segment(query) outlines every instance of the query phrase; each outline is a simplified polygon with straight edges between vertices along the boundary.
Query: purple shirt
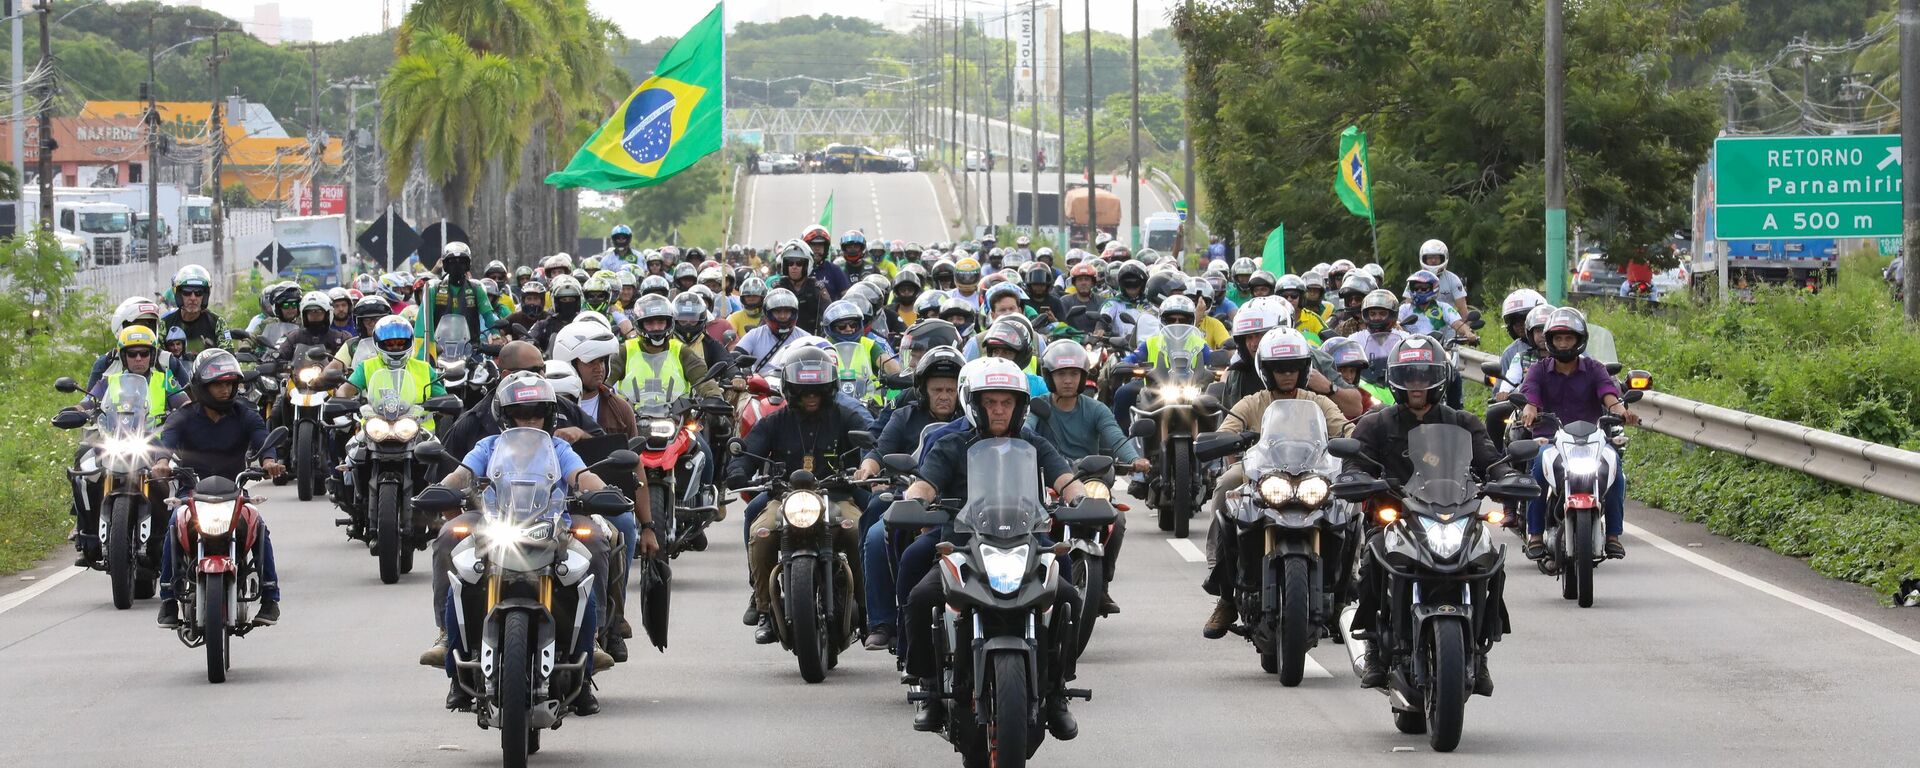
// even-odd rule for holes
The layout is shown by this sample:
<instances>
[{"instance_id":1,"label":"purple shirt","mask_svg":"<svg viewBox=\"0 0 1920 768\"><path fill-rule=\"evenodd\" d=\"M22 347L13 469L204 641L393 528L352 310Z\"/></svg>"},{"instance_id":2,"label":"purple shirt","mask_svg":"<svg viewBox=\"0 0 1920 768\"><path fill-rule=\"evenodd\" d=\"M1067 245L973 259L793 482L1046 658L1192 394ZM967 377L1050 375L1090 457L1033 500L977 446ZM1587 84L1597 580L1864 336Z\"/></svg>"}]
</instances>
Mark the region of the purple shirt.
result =
<instances>
[{"instance_id":1,"label":"purple shirt","mask_svg":"<svg viewBox=\"0 0 1920 768\"><path fill-rule=\"evenodd\" d=\"M1604 412L1604 398L1610 394L1619 398L1621 392L1602 362L1582 355L1571 374L1562 374L1555 369L1555 360L1548 358L1537 362L1527 371L1520 389L1529 402L1543 412L1553 414L1564 423L1596 422ZM1536 421L1532 431L1535 437L1551 437L1554 430L1541 421Z\"/></svg>"}]
</instances>

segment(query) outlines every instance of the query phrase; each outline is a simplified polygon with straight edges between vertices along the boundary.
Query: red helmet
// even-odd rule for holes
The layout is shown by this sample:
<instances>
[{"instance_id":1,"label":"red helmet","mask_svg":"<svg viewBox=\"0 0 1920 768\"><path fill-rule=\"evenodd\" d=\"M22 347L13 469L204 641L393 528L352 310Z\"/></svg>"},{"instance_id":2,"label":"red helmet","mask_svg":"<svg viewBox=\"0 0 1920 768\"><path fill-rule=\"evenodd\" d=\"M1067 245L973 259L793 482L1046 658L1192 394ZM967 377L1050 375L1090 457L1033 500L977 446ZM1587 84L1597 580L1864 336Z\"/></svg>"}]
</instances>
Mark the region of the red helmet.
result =
<instances>
[{"instance_id":1,"label":"red helmet","mask_svg":"<svg viewBox=\"0 0 1920 768\"><path fill-rule=\"evenodd\" d=\"M831 245L832 239L831 235L827 229L823 226L817 224L810 226L804 230L799 238L810 245L815 242L825 243Z\"/></svg>"}]
</instances>

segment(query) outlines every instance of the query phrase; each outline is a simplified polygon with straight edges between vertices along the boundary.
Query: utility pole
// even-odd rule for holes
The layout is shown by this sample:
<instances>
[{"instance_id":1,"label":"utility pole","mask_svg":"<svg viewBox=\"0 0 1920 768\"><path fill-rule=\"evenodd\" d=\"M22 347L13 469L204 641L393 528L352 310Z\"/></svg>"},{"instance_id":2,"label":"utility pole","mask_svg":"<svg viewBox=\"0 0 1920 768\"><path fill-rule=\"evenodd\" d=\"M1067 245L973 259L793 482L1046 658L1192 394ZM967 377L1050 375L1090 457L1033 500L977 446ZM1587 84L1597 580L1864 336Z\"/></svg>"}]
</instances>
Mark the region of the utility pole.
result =
<instances>
[{"instance_id":1,"label":"utility pole","mask_svg":"<svg viewBox=\"0 0 1920 768\"><path fill-rule=\"evenodd\" d=\"M1131 70L1131 107L1130 130L1131 154L1129 160L1130 213L1129 220L1131 231L1130 241L1132 250L1140 250L1140 143L1139 128L1140 124L1139 41L1139 0L1133 0L1132 11Z\"/></svg>"},{"instance_id":2,"label":"utility pole","mask_svg":"<svg viewBox=\"0 0 1920 768\"><path fill-rule=\"evenodd\" d=\"M307 43L310 63L310 91L308 136L309 140L307 192L308 206L307 215L318 215L320 211L319 175L324 162L325 141L320 124L317 43Z\"/></svg>"},{"instance_id":3,"label":"utility pole","mask_svg":"<svg viewBox=\"0 0 1920 768\"><path fill-rule=\"evenodd\" d=\"M955 9L955 21L949 58L951 74L948 98L949 104L948 137L948 164L950 169L958 169L964 183L964 149L960 149L959 113L963 106L964 89L961 85L961 47L960 28L962 24L956 2ZM965 219L965 186L963 182L960 217L963 223Z\"/></svg>"},{"instance_id":4,"label":"utility pole","mask_svg":"<svg viewBox=\"0 0 1920 768\"><path fill-rule=\"evenodd\" d=\"M207 61L211 76L211 104L209 118L213 153L211 163L211 239L214 279L218 281L227 281L225 257L225 207L221 176L227 147L224 135L223 102L219 75L220 65L224 58L220 48L220 34L234 30L227 24L205 27L189 25L190 30L210 33L212 40L212 52Z\"/></svg>"},{"instance_id":5,"label":"utility pole","mask_svg":"<svg viewBox=\"0 0 1920 768\"><path fill-rule=\"evenodd\" d=\"M1016 95L1016 72L1014 65L1012 38L1010 29L1012 22L1008 0L1003 0L1003 58L1007 87L1003 113L1005 122L1007 145L1006 192L1009 209L1009 214L1006 220L1011 226L1015 221L1015 212L1014 171L1017 164L1015 149L1012 110ZM1033 159L1029 152L1028 163Z\"/></svg>"},{"instance_id":6,"label":"utility pole","mask_svg":"<svg viewBox=\"0 0 1920 768\"><path fill-rule=\"evenodd\" d=\"M343 157L346 175L346 216L350 228L357 214L359 171L359 156L357 124L358 91L374 87L361 78L355 77L342 82L342 86L346 89L348 98L348 127L343 147Z\"/></svg>"},{"instance_id":7,"label":"utility pole","mask_svg":"<svg viewBox=\"0 0 1920 768\"><path fill-rule=\"evenodd\" d=\"M1040 17L1038 11L1037 0L1029 0L1027 37L1028 41L1028 58L1026 62L1030 74L1029 109L1029 128L1031 141L1030 170L1030 186L1029 235L1038 236L1039 204L1039 184L1041 145L1038 114L1040 107L1040 95L1038 67L1040 58L1038 54Z\"/></svg>"},{"instance_id":8,"label":"utility pole","mask_svg":"<svg viewBox=\"0 0 1920 768\"><path fill-rule=\"evenodd\" d=\"M1545 201L1545 272L1548 301L1558 306L1566 302L1566 231L1564 132L1563 112L1564 80L1563 0L1545 0L1545 156L1546 160Z\"/></svg>"},{"instance_id":9,"label":"utility pole","mask_svg":"<svg viewBox=\"0 0 1920 768\"><path fill-rule=\"evenodd\" d=\"M1084 41L1084 50L1086 74L1086 145L1087 203L1089 227L1087 241L1089 248L1093 248L1099 232L1098 208L1095 204L1094 196L1096 173L1094 135L1094 123L1093 80L1094 76L1091 39L1091 0L1083 0L1083 11L1085 16Z\"/></svg>"},{"instance_id":10,"label":"utility pole","mask_svg":"<svg viewBox=\"0 0 1920 768\"><path fill-rule=\"evenodd\" d=\"M152 270L156 295L164 291L165 283L162 272L159 246L158 175L160 163L160 121L157 112L156 81L157 43L154 32L155 14L150 9L148 23L148 77L142 88L145 92L147 141L148 152L145 171L147 191L147 229L146 238L147 254ZM175 222L185 230L185 222Z\"/></svg>"},{"instance_id":11,"label":"utility pole","mask_svg":"<svg viewBox=\"0 0 1920 768\"><path fill-rule=\"evenodd\" d=\"M966 41L962 31L966 25L966 19L956 3L956 23L955 88L958 94L958 111L954 114L956 137L956 143L960 143L958 168L960 172L960 206L959 217L963 232L970 232L972 227L969 223L971 182L967 174L967 153L965 135L972 127L965 124L959 113L967 111L969 90L960 74L966 55Z\"/></svg>"},{"instance_id":12,"label":"utility pole","mask_svg":"<svg viewBox=\"0 0 1920 768\"><path fill-rule=\"evenodd\" d=\"M52 154L55 142L52 137L51 124L52 94L53 81L50 77L38 87L40 102L38 111L39 149L37 171L39 176L41 229L51 233L54 229L54 206ZM52 0L41 0L38 6L39 15L38 28L41 57L39 68L44 71L49 67L51 59L50 48L50 15L52 8ZM21 79L16 73L15 80Z\"/></svg>"},{"instance_id":13,"label":"utility pole","mask_svg":"<svg viewBox=\"0 0 1920 768\"><path fill-rule=\"evenodd\" d=\"M8 0L7 6L11 21L11 38L12 105L10 127L11 156L14 160L22 178L25 165L24 149L25 145L24 109L25 97L23 86L26 77L24 73L23 42L24 14L21 10L22 0ZM22 205L15 205L15 233L22 233L26 231L27 214Z\"/></svg>"},{"instance_id":14,"label":"utility pole","mask_svg":"<svg viewBox=\"0 0 1920 768\"><path fill-rule=\"evenodd\" d=\"M982 99L979 123L984 146L982 173L984 185L984 203L982 224L990 228L994 225L993 211L992 144L992 134L989 116L992 112L992 96L990 62L988 51L990 41L983 23L979 26L980 40L980 83Z\"/></svg>"},{"instance_id":15,"label":"utility pole","mask_svg":"<svg viewBox=\"0 0 1920 768\"><path fill-rule=\"evenodd\" d=\"M1920 322L1920 265L1913 260L1913 255L1920 252L1920 191L1915 191L1920 185L1920 88L1902 87L1900 109L1902 138L1901 153L1904 221L1902 254L1903 264L1904 308L1909 322ZM1898 16L1900 31L1900 75L1902 84L1920 82L1920 26L1920 0L1901 0Z\"/></svg>"},{"instance_id":16,"label":"utility pole","mask_svg":"<svg viewBox=\"0 0 1920 768\"><path fill-rule=\"evenodd\" d=\"M1198 242L1198 225L1195 174L1195 156L1191 128L1191 119L1183 108L1183 121L1185 129L1182 141L1185 167L1182 193L1187 206L1187 220L1182 224L1183 234L1182 241L1188 253L1205 253ZM1205 256L1198 259L1186 259L1190 265L1196 266L1204 262ZM1192 0L1187 0L1186 9L1189 15L1192 11Z\"/></svg>"},{"instance_id":17,"label":"utility pole","mask_svg":"<svg viewBox=\"0 0 1920 768\"><path fill-rule=\"evenodd\" d=\"M1062 0L1056 12L1056 42L1058 70L1056 88L1057 128L1060 139L1057 162L1057 186L1056 197L1057 219L1060 229L1058 246L1063 264L1071 233L1067 222L1065 202L1066 180L1066 145L1065 141L1066 115L1064 90L1067 71L1064 28L1065 0Z\"/></svg>"}]
</instances>

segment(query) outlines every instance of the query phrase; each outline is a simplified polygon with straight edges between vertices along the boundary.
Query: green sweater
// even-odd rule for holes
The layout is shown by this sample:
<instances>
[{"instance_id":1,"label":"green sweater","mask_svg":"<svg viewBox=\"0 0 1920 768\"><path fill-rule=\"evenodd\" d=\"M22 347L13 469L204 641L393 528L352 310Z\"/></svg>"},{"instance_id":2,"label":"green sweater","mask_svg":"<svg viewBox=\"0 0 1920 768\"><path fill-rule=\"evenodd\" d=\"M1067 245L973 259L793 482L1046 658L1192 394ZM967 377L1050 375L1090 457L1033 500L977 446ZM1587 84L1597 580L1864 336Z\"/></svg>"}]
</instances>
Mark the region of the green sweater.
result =
<instances>
[{"instance_id":1,"label":"green sweater","mask_svg":"<svg viewBox=\"0 0 1920 768\"><path fill-rule=\"evenodd\" d=\"M1055 410L1051 397L1035 398L1027 424L1048 440L1071 462L1090 455L1112 456L1119 464L1128 464L1140 457L1131 442L1119 428L1110 408L1089 396L1081 393L1072 411Z\"/></svg>"}]
</instances>

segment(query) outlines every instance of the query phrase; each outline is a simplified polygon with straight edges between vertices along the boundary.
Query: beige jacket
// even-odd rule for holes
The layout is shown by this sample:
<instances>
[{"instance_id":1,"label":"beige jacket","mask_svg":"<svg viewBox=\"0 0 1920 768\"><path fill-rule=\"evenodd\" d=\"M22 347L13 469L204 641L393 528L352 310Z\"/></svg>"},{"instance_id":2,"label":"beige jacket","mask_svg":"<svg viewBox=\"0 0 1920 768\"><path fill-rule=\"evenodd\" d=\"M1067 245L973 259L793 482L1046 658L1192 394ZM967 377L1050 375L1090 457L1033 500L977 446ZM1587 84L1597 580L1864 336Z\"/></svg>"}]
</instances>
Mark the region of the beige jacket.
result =
<instances>
[{"instance_id":1,"label":"beige jacket","mask_svg":"<svg viewBox=\"0 0 1920 768\"><path fill-rule=\"evenodd\" d=\"M1249 431L1258 429L1265 410L1276 399L1272 390L1264 390L1248 395L1233 405L1220 427L1221 431ZM1294 398L1311 401L1321 408L1326 421L1329 438L1350 436L1353 424L1344 416L1337 405L1329 398L1303 389L1295 389Z\"/></svg>"}]
</instances>

